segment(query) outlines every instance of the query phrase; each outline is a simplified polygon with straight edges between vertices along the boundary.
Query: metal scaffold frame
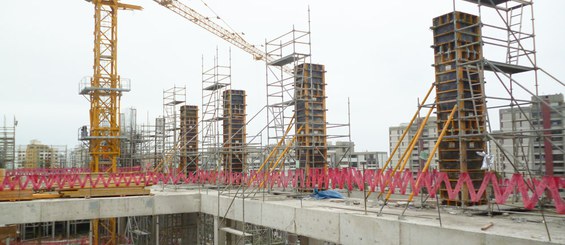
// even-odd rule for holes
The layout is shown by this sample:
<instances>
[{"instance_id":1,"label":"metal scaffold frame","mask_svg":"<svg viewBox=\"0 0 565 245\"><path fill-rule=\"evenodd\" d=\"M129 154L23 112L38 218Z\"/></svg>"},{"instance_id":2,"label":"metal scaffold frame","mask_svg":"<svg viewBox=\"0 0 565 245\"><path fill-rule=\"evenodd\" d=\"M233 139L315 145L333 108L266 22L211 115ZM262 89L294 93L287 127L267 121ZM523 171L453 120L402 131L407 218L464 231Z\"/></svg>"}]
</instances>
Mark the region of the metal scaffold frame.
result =
<instances>
[{"instance_id":1,"label":"metal scaffold frame","mask_svg":"<svg viewBox=\"0 0 565 245\"><path fill-rule=\"evenodd\" d=\"M174 87L163 91L163 117L164 121L163 146L163 152L168 152L170 155L169 166L175 168L179 166L180 158L180 148L177 147L180 139L180 108L186 104L186 87L180 87L174 86Z\"/></svg>"},{"instance_id":2,"label":"metal scaffold frame","mask_svg":"<svg viewBox=\"0 0 565 245\"><path fill-rule=\"evenodd\" d=\"M547 81L555 83L565 88L565 84L538 66L537 59L534 8L533 0L520 1L514 0L495 1L491 0L464 0L476 5L481 29L480 42L485 54L483 58L470 62L457 64L467 70L473 69L483 74L480 78L481 88L485 86L486 79L496 82L491 86L500 86L507 95L499 96L489 96L483 88L479 98L489 102L485 112L488 130L476 134L488 141L487 153L498 154L495 161L511 165L510 169L504 170L504 164L497 164L494 168L504 174L510 174L516 172L541 175L553 172L554 160L547 157L552 155L551 149L547 155L545 150L556 147L558 154L565 154L562 143L555 140L564 135L564 130L552 130L556 127L544 128L542 111L545 107L550 113L562 118L564 115L557 105L551 105L548 96L539 95L540 80L543 75ZM501 131L492 132L488 115L496 109L501 111L499 115L501 123L509 123L511 127L501 127ZM460 34L465 34L468 28L455 30ZM455 12L460 6L454 2L453 8ZM503 112L510 114L510 118L504 118ZM565 172L565 166L561 166L560 173ZM461 45L460 50L468 47ZM512 143L506 145L504 141Z\"/></svg>"},{"instance_id":3,"label":"metal scaffold frame","mask_svg":"<svg viewBox=\"0 0 565 245\"><path fill-rule=\"evenodd\" d=\"M459 157L457 161L457 171L446 171L440 167L440 171L448 172L452 188L454 183L453 179L460 173L468 174L475 188L481 184L479 175L496 171L502 175L518 173L531 176L538 175L552 176L554 164L552 154L565 154L561 141L565 130L549 124L555 117L563 118L563 105L556 103L561 95L538 95L540 75L545 75L547 80L565 88L565 84L541 68L537 65L533 0L465 0L453 2L453 12L434 19L434 37L436 41L450 31L454 41L451 47L435 43L433 47L436 61L436 77L438 116L438 129L444 126L440 110L450 110L451 106L445 107L446 103L460 106L451 126L454 132L446 134L443 145L438 148L440 161L444 153L451 148L450 144L454 144ZM446 198L444 185L442 189L442 196L448 203L465 205L481 203L487 203L487 210L492 213L492 193L488 193L470 203L468 187L464 184L457 199ZM457 75L452 78L458 86L450 88L459 94L451 98L440 97L447 90L443 87L449 70L455 70ZM459 12L466 3L468 7L477 7L476 15ZM496 124L494 111L500 118L501 131L493 131L491 125ZM491 96L497 86L503 90L502 95ZM549 198L540 196L539 203L543 218L543 201ZM468 162L472 162L475 174L474 178L468 167ZM451 61L442 63L444 57L451 56ZM532 193L535 187L526 185ZM518 194L514 194L513 200L518 200ZM482 151L476 147L479 141ZM450 21L441 21L444 16ZM487 79L490 85L485 86ZM471 148L470 142L476 145ZM560 170L565 170L565 165Z\"/></svg>"},{"instance_id":4,"label":"metal scaffold frame","mask_svg":"<svg viewBox=\"0 0 565 245\"><path fill-rule=\"evenodd\" d=\"M310 18L308 18L308 31L294 29L265 43L265 51L267 59L266 66L267 122L267 153L274 151L275 159L282 154L280 170L299 168L326 168L330 161L328 154L328 140L346 139L350 143L350 123L328 123L326 119L326 98L325 65L312 64ZM345 154L333 164L338 165L347 157L350 163L351 145L349 143ZM286 130L294 125L294 130L288 131ZM339 134L329 133L328 128L332 131ZM283 153L284 148L290 148ZM298 130L303 130L298 134Z\"/></svg>"},{"instance_id":5,"label":"metal scaffold frame","mask_svg":"<svg viewBox=\"0 0 565 245\"><path fill-rule=\"evenodd\" d=\"M130 108L125 112L121 113L121 134L125 138L120 142L121 146L121 155L119 159L119 166L123 168L127 168L131 169L134 167L142 167L141 159L143 158L143 153L141 149L143 142L142 134L140 130L141 128L137 126L137 110L134 108Z\"/></svg>"},{"instance_id":6,"label":"metal scaffold frame","mask_svg":"<svg viewBox=\"0 0 565 245\"><path fill-rule=\"evenodd\" d=\"M15 139L17 122L14 117L12 125L8 125L5 116L4 118L3 126L0 129L0 169L15 169L16 157L16 150Z\"/></svg>"},{"instance_id":7,"label":"metal scaffold frame","mask_svg":"<svg viewBox=\"0 0 565 245\"><path fill-rule=\"evenodd\" d=\"M201 161L203 162L200 167L202 169L219 169L222 157L222 150L221 127L220 123L223 119L222 115L223 111L223 96L224 91L231 89L231 49L229 52L229 57L227 65L221 65L219 60L218 51L216 48L216 54L213 61L213 67L206 69L204 67L204 58L202 58L202 107L201 111L202 117L202 122Z\"/></svg>"},{"instance_id":8,"label":"metal scaffold frame","mask_svg":"<svg viewBox=\"0 0 565 245\"><path fill-rule=\"evenodd\" d=\"M163 151L158 151L157 147L160 149L161 144L159 139L163 139L162 135L158 134L158 130L156 122L160 118L156 118L154 125L148 122L144 124L140 125L140 158L139 160L143 169L148 170L154 168L159 161L159 160L163 158Z\"/></svg>"},{"instance_id":9,"label":"metal scaffold frame","mask_svg":"<svg viewBox=\"0 0 565 245\"><path fill-rule=\"evenodd\" d=\"M267 142L269 151L273 150L275 145L282 141L282 147L286 146L286 142L283 137L288 126L294 118L295 95L295 82L297 74L294 68L299 66L300 64L311 63L311 47L310 28L306 31L298 30L294 28L290 31L274 39L265 42L265 53L272 61L266 63L266 83L267 105ZM292 168L296 167L296 160L295 151L290 151L284 158L282 168L288 167ZM285 137L290 138L294 137L294 132L289 132ZM290 69L292 73L285 72Z\"/></svg>"}]
</instances>

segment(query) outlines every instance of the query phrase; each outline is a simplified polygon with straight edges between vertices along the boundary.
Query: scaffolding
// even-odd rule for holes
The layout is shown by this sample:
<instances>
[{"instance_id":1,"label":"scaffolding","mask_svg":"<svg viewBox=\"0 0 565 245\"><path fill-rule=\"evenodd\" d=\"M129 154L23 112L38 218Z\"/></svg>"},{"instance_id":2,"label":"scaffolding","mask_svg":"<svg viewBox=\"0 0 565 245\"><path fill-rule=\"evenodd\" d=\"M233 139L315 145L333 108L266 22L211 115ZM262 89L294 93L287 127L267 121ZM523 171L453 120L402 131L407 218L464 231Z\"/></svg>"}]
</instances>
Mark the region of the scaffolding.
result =
<instances>
[{"instance_id":1,"label":"scaffolding","mask_svg":"<svg viewBox=\"0 0 565 245\"><path fill-rule=\"evenodd\" d=\"M8 125L5 116L4 118L4 122L2 127L0 127L0 169L15 169L16 152L15 137L17 122L14 117L12 125Z\"/></svg>"},{"instance_id":2,"label":"scaffolding","mask_svg":"<svg viewBox=\"0 0 565 245\"><path fill-rule=\"evenodd\" d=\"M164 155L162 148L163 144L162 145L163 134L164 130L163 129L164 124L160 124L163 118L156 118L154 123L147 122L139 126L140 136L140 146L139 150L140 154L138 159L143 169L151 169L155 168L160 159L162 159Z\"/></svg>"},{"instance_id":3,"label":"scaffolding","mask_svg":"<svg viewBox=\"0 0 565 245\"><path fill-rule=\"evenodd\" d=\"M202 135L201 147L202 155L200 169L217 169L220 167L222 146L221 136L220 121L223 121L222 112L223 114L223 100L222 96L225 91L231 89L231 52L230 50L227 65L220 64L217 50L214 58L212 68L204 69L204 58L202 62Z\"/></svg>"},{"instance_id":4,"label":"scaffolding","mask_svg":"<svg viewBox=\"0 0 565 245\"><path fill-rule=\"evenodd\" d=\"M177 146L179 141L180 129L180 109L186 102L186 87L180 87L174 86L174 87L163 91L163 119L164 127L162 144L163 142L163 152L170 152L172 156L170 163L172 167L178 167L180 160L180 150Z\"/></svg>"},{"instance_id":5,"label":"scaffolding","mask_svg":"<svg viewBox=\"0 0 565 245\"><path fill-rule=\"evenodd\" d=\"M69 244L83 244L88 241L90 222L89 220L71 220L69 221L46 222L34 223L26 223L17 225L19 236L19 241L23 244L41 244L42 242L59 241L65 241Z\"/></svg>"},{"instance_id":6,"label":"scaffolding","mask_svg":"<svg viewBox=\"0 0 565 245\"><path fill-rule=\"evenodd\" d=\"M296 134L296 142L290 146L291 150L283 156L281 169L305 168L307 172L311 168L327 168L330 161L328 157L328 140L347 139L350 143L350 122L344 123L328 123L326 119L326 93L325 66L320 64L313 64L311 57L311 37L310 26L307 31L295 29L265 43L265 52L271 61L266 63L267 115L267 152L273 151L280 141L283 150ZM335 160L332 164L339 165L345 157L350 158L351 152L351 144L348 144L344 157ZM294 123L294 130L285 135L286 129ZM282 154L278 150L275 155Z\"/></svg>"},{"instance_id":7,"label":"scaffolding","mask_svg":"<svg viewBox=\"0 0 565 245\"><path fill-rule=\"evenodd\" d=\"M266 82L267 104L267 143L269 151L273 150L276 145L282 140L282 147L286 146L286 142L283 139L286 130L294 116L294 109L296 103L295 96L295 83L299 76L294 69L298 67L302 64L311 63L311 45L310 28L306 31L294 29L280 36L265 43L265 54L273 60L266 63ZM293 168L297 167L297 162L295 152L291 150L284 158L282 168L288 167ZM294 132L290 132L286 138L293 138ZM286 72L291 69L292 73Z\"/></svg>"},{"instance_id":8,"label":"scaffolding","mask_svg":"<svg viewBox=\"0 0 565 245\"><path fill-rule=\"evenodd\" d=\"M450 179L458 178L460 172L469 172L476 189L485 170L496 170L507 173L547 174L555 165L555 161L546 155L564 154L563 144L557 141L564 134L562 128L543 126L543 109L549 112L545 121L553 120L555 116L562 117L564 113L560 106L549 101L548 96L539 95L539 76L544 75L550 80L565 87L563 83L537 65L533 0L464 0L453 2L453 12L434 18L433 28L436 81L438 128L442 128L447 111L457 104L458 108L451 131L447 134L439 150L440 171L450 173ZM491 126L499 116L501 131L493 131ZM465 189L456 201L464 204L468 199ZM487 92L496 88L506 92L494 96ZM495 166L484 165L483 159L488 163L493 155ZM461 12L461 9L469 10L476 6L477 11L472 13ZM488 79L490 82L487 89L485 85ZM553 152L545 150L553 148Z\"/></svg>"},{"instance_id":9,"label":"scaffolding","mask_svg":"<svg viewBox=\"0 0 565 245\"><path fill-rule=\"evenodd\" d=\"M134 108L130 108L125 112L121 113L120 120L121 118L120 128L121 126L121 131L120 135L124 136L124 139L120 141L121 147L121 154L119 158L119 167L127 167L129 168L141 166L141 162L142 154L141 150L142 140L142 135L140 129L137 125L137 110Z\"/></svg>"}]
</instances>

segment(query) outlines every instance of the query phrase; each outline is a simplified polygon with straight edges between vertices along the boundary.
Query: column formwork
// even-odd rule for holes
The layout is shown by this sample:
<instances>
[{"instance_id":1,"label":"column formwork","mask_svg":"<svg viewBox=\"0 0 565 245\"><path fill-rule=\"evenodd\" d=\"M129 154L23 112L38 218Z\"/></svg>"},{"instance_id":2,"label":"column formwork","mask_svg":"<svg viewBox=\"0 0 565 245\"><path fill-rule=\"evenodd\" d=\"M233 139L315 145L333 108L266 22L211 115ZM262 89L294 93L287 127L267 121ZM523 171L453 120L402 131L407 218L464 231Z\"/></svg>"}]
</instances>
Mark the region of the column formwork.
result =
<instances>
[{"instance_id":1,"label":"column formwork","mask_svg":"<svg viewBox=\"0 0 565 245\"><path fill-rule=\"evenodd\" d=\"M198 155L198 131L199 133L198 124L198 106L192 105L184 105L180 107L180 163L179 168L181 171L192 172L196 171L198 168L198 164L199 160Z\"/></svg>"},{"instance_id":2,"label":"column formwork","mask_svg":"<svg viewBox=\"0 0 565 245\"><path fill-rule=\"evenodd\" d=\"M297 158L300 168L304 168L307 170L310 168L327 168L327 141L326 120L325 65L304 63L295 67L295 90L296 140Z\"/></svg>"},{"instance_id":3,"label":"column formwork","mask_svg":"<svg viewBox=\"0 0 565 245\"><path fill-rule=\"evenodd\" d=\"M222 158L224 171L235 172L243 172L245 166L246 152L245 154L246 138L246 94L244 90L230 90L223 91L223 141Z\"/></svg>"},{"instance_id":4,"label":"column formwork","mask_svg":"<svg viewBox=\"0 0 565 245\"><path fill-rule=\"evenodd\" d=\"M453 107L457 104L458 108L451 126L439 147L439 171L448 173L452 189L456 185L461 173L468 172L475 188L479 188L485 172L481 168L483 158L476 153L486 151L485 137L480 134L485 131L485 120L486 108L482 81L483 71L475 64L482 59L481 29L479 17L474 15L456 11L437 17L433 19L434 51L434 57L437 115L437 121L438 133L443 128ZM462 194L455 200L449 200L445 186L441 189L441 196L449 203L467 203L468 199L467 187L463 187Z\"/></svg>"}]
</instances>

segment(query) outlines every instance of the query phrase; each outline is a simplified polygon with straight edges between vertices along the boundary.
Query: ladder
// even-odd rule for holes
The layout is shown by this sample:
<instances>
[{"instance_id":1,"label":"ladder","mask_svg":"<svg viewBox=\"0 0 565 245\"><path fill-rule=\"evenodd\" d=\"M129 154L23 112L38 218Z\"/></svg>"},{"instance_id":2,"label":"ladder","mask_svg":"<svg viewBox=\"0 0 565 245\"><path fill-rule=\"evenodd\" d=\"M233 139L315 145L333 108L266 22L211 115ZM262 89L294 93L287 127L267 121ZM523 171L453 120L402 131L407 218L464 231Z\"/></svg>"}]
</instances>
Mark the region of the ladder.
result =
<instances>
[{"instance_id":1,"label":"ladder","mask_svg":"<svg viewBox=\"0 0 565 245\"><path fill-rule=\"evenodd\" d=\"M522 26L524 10L524 6L522 5L512 8L511 8L507 15L508 15L508 20L507 24L508 32L508 36L507 63L510 64L518 65L519 57L526 54L522 49L523 49L520 44L522 37ZM520 54L521 49L522 50L522 54Z\"/></svg>"}]
</instances>

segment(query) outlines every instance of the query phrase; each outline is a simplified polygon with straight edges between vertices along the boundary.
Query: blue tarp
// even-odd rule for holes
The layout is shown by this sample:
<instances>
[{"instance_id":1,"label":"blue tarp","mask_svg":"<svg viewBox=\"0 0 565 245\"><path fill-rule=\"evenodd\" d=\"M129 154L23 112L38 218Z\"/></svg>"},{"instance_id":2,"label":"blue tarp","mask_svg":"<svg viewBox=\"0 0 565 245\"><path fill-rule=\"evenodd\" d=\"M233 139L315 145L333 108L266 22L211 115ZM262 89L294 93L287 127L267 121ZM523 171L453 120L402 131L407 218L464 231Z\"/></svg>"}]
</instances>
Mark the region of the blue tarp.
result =
<instances>
[{"instance_id":1,"label":"blue tarp","mask_svg":"<svg viewBox=\"0 0 565 245\"><path fill-rule=\"evenodd\" d=\"M314 194L311 195L311 198L312 197L319 200L322 199L329 199L333 198L342 199L345 197L342 194L334 190L318 191L318 189L316 187L314 190Z\"/></svg>"}]
</instances>

